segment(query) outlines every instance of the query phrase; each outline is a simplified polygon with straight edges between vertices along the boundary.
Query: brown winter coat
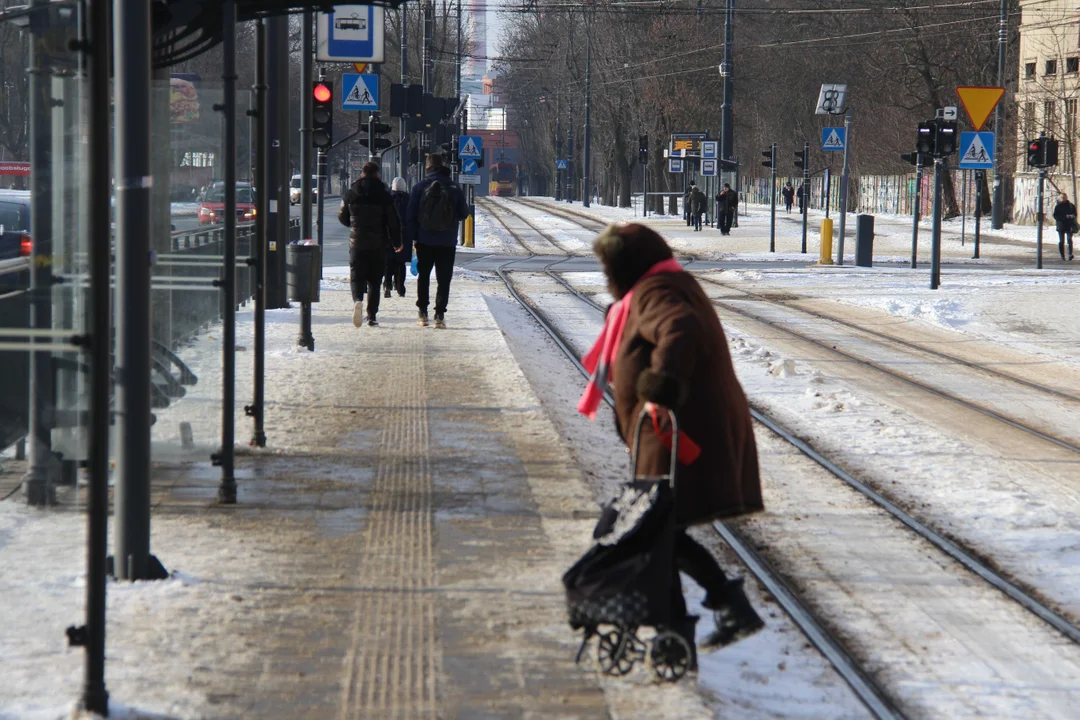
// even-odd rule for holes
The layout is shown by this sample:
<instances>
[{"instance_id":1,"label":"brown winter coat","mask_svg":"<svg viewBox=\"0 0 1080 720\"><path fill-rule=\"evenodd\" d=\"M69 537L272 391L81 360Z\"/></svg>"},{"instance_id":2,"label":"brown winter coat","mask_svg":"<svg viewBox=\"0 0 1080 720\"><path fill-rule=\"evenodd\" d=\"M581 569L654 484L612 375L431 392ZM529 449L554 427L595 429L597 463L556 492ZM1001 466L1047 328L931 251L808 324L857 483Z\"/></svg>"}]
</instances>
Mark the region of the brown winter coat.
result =
<instances>
[{"instance_id":1,"label":"brown winter coat","mask_svg":"<svg viewBox=\"0 0 1080 720\"><path fill-rule=\"evenodd\" d=\"M662 378L671 398L653 397L659 404L674 405L681 430L701 447L702 453L692 465L679 465L676 489L676 513L679 524L688 525L763 509L757 454L748 402L736 376L720 320L701 287L689 273L661 273L641 280L633 289L632 304L614 366L615 409L619 431L629 446L639 413L644 403L639 393L643 371L650 370L652 379ZM670 456L648 424L642 434L638 474L659 475L668 471Z\"/></svg>"}]
</instances>

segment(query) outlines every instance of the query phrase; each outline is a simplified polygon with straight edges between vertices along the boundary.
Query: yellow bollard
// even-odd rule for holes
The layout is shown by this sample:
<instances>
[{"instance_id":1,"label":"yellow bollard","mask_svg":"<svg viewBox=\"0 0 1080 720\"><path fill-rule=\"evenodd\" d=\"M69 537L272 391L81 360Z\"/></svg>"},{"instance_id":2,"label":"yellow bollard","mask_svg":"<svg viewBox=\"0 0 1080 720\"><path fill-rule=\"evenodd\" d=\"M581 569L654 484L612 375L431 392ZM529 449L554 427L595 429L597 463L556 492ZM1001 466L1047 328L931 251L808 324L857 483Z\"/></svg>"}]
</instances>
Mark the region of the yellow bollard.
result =
<instances>
[{"instance_id":1,"label":"yellow bollard","mask_svg":"<svg viewBox=\"0 0 1080 720\"><path fill-rule=\"evenodd\" d=\"M821 220L820 235L820 251L819 264L824 265L833 265L833 260L831 256L832 248L833 222L831 218L825 218Z\"/></svg>"},{"instance_id":2,"label":"yellow bollard","mask_svg":"<svg viewBox=\"0 0 1080 720\"><path fill-rule=\"evenodd\" d=\"M474 225L474 217L470 214L465 221L465 247L471 248L475 248Z\"/></svg>"}]
</instances>

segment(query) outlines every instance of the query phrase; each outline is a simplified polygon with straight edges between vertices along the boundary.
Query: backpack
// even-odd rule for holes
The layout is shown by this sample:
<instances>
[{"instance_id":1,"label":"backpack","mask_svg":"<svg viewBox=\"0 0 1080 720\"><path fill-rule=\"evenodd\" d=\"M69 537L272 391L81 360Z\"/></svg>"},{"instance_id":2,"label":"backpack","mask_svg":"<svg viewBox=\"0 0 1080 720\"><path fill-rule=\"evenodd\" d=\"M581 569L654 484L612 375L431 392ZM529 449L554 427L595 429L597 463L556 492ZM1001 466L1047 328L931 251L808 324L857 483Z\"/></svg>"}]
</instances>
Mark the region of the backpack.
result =
<instances>
[{"instance_id":1,"label":"backpack","mask_svg":"<svg viewBox=\"0 0 1080 720\"><path fill-rule=\"evenodd\" d=\"M445 183L440 180L435 180L424 191L420 203L418 218L420 228L429 232L443 232L455 229L456 225L456 220L454 204L450 191L451 183Z\"/></svg>"}]
</instances>

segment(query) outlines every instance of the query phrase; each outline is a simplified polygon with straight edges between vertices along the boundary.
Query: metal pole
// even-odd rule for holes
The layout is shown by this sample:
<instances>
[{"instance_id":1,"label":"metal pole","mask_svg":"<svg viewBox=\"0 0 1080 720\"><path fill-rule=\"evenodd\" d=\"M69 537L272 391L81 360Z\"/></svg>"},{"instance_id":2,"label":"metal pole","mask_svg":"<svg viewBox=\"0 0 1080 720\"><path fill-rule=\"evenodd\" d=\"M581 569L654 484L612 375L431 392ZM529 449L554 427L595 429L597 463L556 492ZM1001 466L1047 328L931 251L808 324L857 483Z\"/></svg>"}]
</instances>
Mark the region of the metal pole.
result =
<instances>
[{"instance_id":1,"label":"metal pole","mask_svg":"<svg viewBox=\"0 0 1080 720\"><path fill-rule=\"evenodd\" d=\"M117 192L116 227L117 344L116 359L117 458L115 500L114 575L125 580L149 579L159 575L150 554L150 405L151 272L149 227L151 223L151 144L150 135L151 29L149 4L142 0L114 0L116 183Z\"/></svg>"},{"instance_id":2,"label":"metal pole","mask_svg":"<svg viewBox=\"0 0 1080 720\"><path fill-rule=\"evenodd\" d=\"M648 165L647 150L646 155L646 162L642 165L643 173L643 218L648 218Z\"/></svg>"},{"instance_id":3,"label":"metal pole","mask_svg":"<svg viewBox=\"0 0 1080 720\"><path fill-rule=\"evenodd\" d=\"M257 189L256 238L253 244L255 256L254 342L253 401L245 410L254 420L254 432L251 444L257 447L266 447L266 438L264 427L266 330L265 325L267 266L267 256L271 225L269 212L270 202L270 144L268 128L269 109L268 105L267 62L268 20L263 19L256 22L256 51L254 92L256 105Z\"/></svg>"},{"instance_id":4,"label":"metal pole","mask_svg":"<svg viewBox=\"0 0 1080 720\"><path fill-rule=\"evenodd\" d=\"M721 140L720 155L723 160L731 160L733 156L733 131L734 127L733 110L733 66L732 53L733 31L734 0L726 0L725 25L724 58L720 70L723 83L723 97L721 109Z\"/></svg>"},{"instance_id":5,"label":"metal pole","mask_svg":"<svg viewBox=\"0 0 1080 720\"><path fill-rule=\"evenodd\" d=\"M803 158L803 185L805 189L806 197L804 200L804 211L802 219L802 227L801 250L803 254L807 254L807 244L808 222L810 191L809 145L809 141L804 141Z\"/></svg>"},{"instance_id":6,"label":"metal pole","mask_svg":"<svg viewBox=\"0 0 1080 720\"><path fill-rule=\"evenodd\" d=\"M108 717L108 694L105 683L106 602L109 448L110 434L111 312L110 264L111 248L110 217L110 123L109 82L110 67L109 0L92 0L89 5L89 110L88 123L90 252L89 256L91 292L87 316L90 326L89 428L87 510L88 514L84 681L79 704L86 711Z\"/></svg>"},{"instance_id":7,"label":"metal pole","mask_svg":"<svg viewBox=\"0 0 1080 720\"><path fill-rule=\"evenodd\" d=\"M975 175L976 182L975 197L976 206L975 211L974 241L974 253L973 257L977 260L980 256L980 234L982 210L982 187L985 180L985 171L981 170L976 170Z\"/></svg>"},{"instance_id":8,"label":"metal pole","mask_svg":"<svg viewBox=\"0 0 1080 720\"><path fill-rule=\"evenodd\" d=\"M825 217L830 218L831 194L831 168L825 168Z\"/></svg>"},{"instance_id":9,"label":"metal pole","mask_svg":"<svg viewBox=\"0 0 1080 720\"><path fill-rule=\"evenodd\" d=\"M319 192L317 200L317 213L318 217L317 228L317 242L320 248L320 256L324 241L324 204L325 198L323 192ZM320 187L324 187L326 182L327 172L326 151L320 148L317 154L317 176Z\"/></svg>"},{"instance_id":10,"label":"metal pole","mask_svg":"<svg viewBox=\"0 0 1080 720\"><path fill-rule=\"evenodd\" d=\"M561 158L562 150L562 139L560 133L561 109L561 98L557 93L557 106L555 122L555 151L556 155L555 168L555 201L561 201L562 197L562 176L558 164Z\"/></svg>"},{"instance_id":11,"label":"metal pole","mask_svg":"<svg viewBox=\"0 0 1080 720\"><path fill-rule=\"evenodd\" d=\"M842 266L844 261L844 251L849 180L849 150L851 143L851 134L850 129L852 118L852 110L849 106L845 112L844 122L845 130L845 139L843 155L843 163L839 204L839 211L840 215L839 222L838 257L837 264Z\"/></svg>"},{"instance_id":12,"label":"metal pole","mask_svg":"<svg viewBox=\"0 0 1080 720\"><path fill-rule=\"evenodd\" d=\"M922 153L916 152L916 174L914 192L914 203L912 213L912 237L911 268L916 270L917 266L918 238L920 215L921 188L922 174L923 169L922 162Z\"/></svg>"},{"instance_id":13,"label":"metal pole","mask_svg":"<svg viewBox=\"0 0 1080 720\"><path fill-rule=\"evenodd\" d=\"M1039 177L1037 203L1037 269L1042 269L1043 265L1043 241L1044 207L1044 182L1047 176L1047 172L1045 168L1040 168L1039 173ZM1041 137L1045 137L1045 133L1041 133Z\"/></svg>"},{"instance_id":14,"label":"metal pole","mask_svg":"<svg viewBox=\"0 0 1080 720\"><path fill-rule=\"evenodd\" d=\"M403 86L407 86L408 46L407 19L407 5L403 4L399 7L400 23L400 60L401 70L400 81ZM406 113L399 120L399 130L401 144L399 150L399 157L400 175L408 184L409 178L409 134Z\"/></svg>"},{"instance_id":15,"label":"metal pole","mask_svg":"<svg viewBox=\"0 0 1080 720\"><path fill-rule=\"evenodd\" d=\"M961 170L962 186L961 213L961 223L962 227L961 240L962 247L965 246L966 234L966 208L968 192L968 172L965 170Z\"/></svg>"},{"instance_id":16,"label":"metal pole","mask_svg":"<svg viewBox=\"0 0 1080 720\"><path fill-rule=\"evenodd\" d=\"M33 0L30 5L39 9L30 15L28 64L29 130L32 176L30 231L33 239L30 258L30 329L52 330L52 288L53 284L52 251L52 154L51 119L53 104L48 53L50 43L47 35L53 14L48 10L46 0ZM27 504L36 506L56 504L55 487L58 479L59 465L51 447L52 415L54 407L53 357L50 351L31 351L29 374L29 449L27 470L22 481ZM50 343L49 337L30 340L34 343Z\"/></svg>"},{"instance_id":17,"label":"metal pole","mask_svg":"<svg viewBox=\"0 0 1080 720\"><path fill-rule=\"evenodd\" d=\"M462 39L462 7L464 0L455 0L457 4L456 9L456 43L457 47L456 84L456 97L461 99L462 61L463 50ZM464 130L461 134L467 134Z\"/></svg>"},{"instance_id":18,"label":"metal pole","mask_svg":"<svg viewBox=\"0 0 1080 720\"><path fill-rule=\"evenodd\" d=\"M770 209L770 253L775 252L776 197L776 143L772 143L770 150L771 182Z\"/></svg>"},{"instance_id":19,"label":"metal pole","mask_svg":"<svg viewBox=\"0 0 1080 720\"><path fill-rule=\"evenodd\" d=\"M274 145L274 172L271 189L272 199L276 201L277 213L272 213L276 220L275 232L272 236L276 241L273 268L274 307L289 308L286 286L286 247L289 241L290 210L289 183L291 165L290 161L291 117L291 105L288 98L290 81L289 46L289 18L279 15L270 19L271 67L269 84L272 107L271 140ZM326 191L325 185L319 194Z\"/></svg>"},{"instance_id":20,"label":"metal pole","mask_svg":"<svg viewBox=\"0 0 1080 720\"><path fill-rule=\"evenodd\" d=\"M312 238L311 188L313 115L312 100L310 96L313 60L313 41L312 14L309 9L303 13L301 72L299 93L301 109L300 150L301 199L301 225L300 234L302 239ZM300 329L297 342L298 346L314 351L314 340L312 332L311 302L301 302ZM327 184L320 178L319 185L321 189L320 196L328 190Z\"/></svg>"},{"instance_id":21,"label":"metal pole","mask_svg":"<svg viewBox=\"0 0 1080 720\"><path fill-rule=\"evenodd\" d=\"M591 186L590 182L591 118L590 110L591 94L591 28L588 21L588 16L586 16L586 29L587 41L585 83L585 115L583 149L583 208L590 208Z\"/></svg>"},{"instance_id":22,"label":"metal pole","mask_svg":"<svg viewBox=\"0 0 1080 720\"><path fill-rule=\"evenodd\" d=\"M235 504L237 499L237 489L234 474L236 367L236 163L236 51L235 47L237 15L236 0L224 0L222 7L223 38L224 132L225 167L224 171L225 195L223 288L223 360L222 443L219 457L222 473L218 491L218 502L225 504Z\"/></svg>"},{"instance_id":23,"label":"metal pole","mask_svg":"<svg viewBox=\"0 0 1080 720\"><path fill-rule=\"evenodd\" d=\"M568 106L568 137L567 164L565 198L567 202L573 204L575 196L574 141L575 132L574 131L573 96L570 96Z\"/></svg>"},{"instance_id":24,"label":"metal pole","mask_svg":"<svg viewBox=\"0 0 1080 720\"><path fill-rule=\"evenodd\" d=\"M944 159L935 157L934 166L934 187L933 202L931 276L930 289L937 289L940 285L940 267L941 251L942 179L944 171Z\"/></svg>"},{"instance_id":25,"label":"metal pole","mask_svg":"<svg viewBox=\"0 0 1080 720\"><path fill-rule=\"evenodd\" d=\"M999 102L995 108L994 125L994 181L992 211L992 229L1003 229L1004 217L1004 173L1002 167L1002 137L1004 133L1004 103ZM1008 0L1001 0L999 20L997 82L998 87L1004 87L1004 79L1006 59L1006 50L1008 11Z\"/></svg>"}]
</instances>

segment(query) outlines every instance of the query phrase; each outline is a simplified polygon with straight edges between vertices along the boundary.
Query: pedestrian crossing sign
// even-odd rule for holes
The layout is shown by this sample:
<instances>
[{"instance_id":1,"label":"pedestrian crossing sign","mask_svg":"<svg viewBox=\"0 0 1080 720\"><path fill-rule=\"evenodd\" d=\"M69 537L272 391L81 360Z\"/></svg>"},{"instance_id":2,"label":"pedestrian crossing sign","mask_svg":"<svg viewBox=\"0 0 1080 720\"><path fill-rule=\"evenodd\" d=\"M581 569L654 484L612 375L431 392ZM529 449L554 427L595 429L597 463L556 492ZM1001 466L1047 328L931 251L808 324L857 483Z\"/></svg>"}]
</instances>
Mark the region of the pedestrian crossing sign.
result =
<instances>
[{"instance_id":1,"label":"pedestrian crossing sign","mask_svg":"<svg viewBox=\"0 0 1080 720\"><path fill-rule=\"evenodd\" d=\"M556 170L567 170L568 166L567 160L563 159L557 159L556 164Z\"/></svg>"},{"instance_id":2,"label":"pedestrian crossing sign","mask_svg":"<svg viewBox=\"0 0 1080 720\"><path fill-rule=\"evenodd\" d=\"M344 73L342 77L342 86L343 92L342 109L348 111L375 111L379 109L379 74L369 74Z\"/></svg>"},{"instance_id":3,"label":"pedestrian crossing sign","mask_svg":"<svg viewBox=\"0 0 1080 720\"><path fill-rule=\"evenodd\" d=\"M482 157L482 137L464 135L459 137L459 148L458 157L465 159L478 159Z\"/></svg>"},{"instance_id":4,"label":"pedestrian crossing sign","mask_svg":"<svg viewBox=\"0 0 1080 720\"><path fill-rule=\"evenodd\" d=\"M960 154L959 167L963 169L993 169L994 165L993 155L994 143L994 132L975 132L971 131L960 133Z\"/></svg>"},{"instance_id":5,"label":"pedestrian crossing sign","mask_svg":"<svg viewBox=\"0 0 1080 720\"><path fill-rule=\"evenodd\" d=\"M842 127L827 127L822 129L822 151L844 151L846 143L846 130Z\"/></svg>"}]
</instances>

